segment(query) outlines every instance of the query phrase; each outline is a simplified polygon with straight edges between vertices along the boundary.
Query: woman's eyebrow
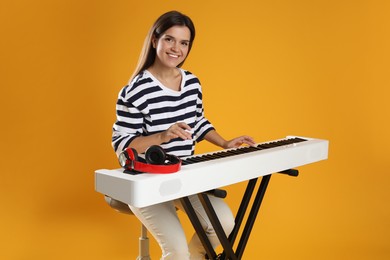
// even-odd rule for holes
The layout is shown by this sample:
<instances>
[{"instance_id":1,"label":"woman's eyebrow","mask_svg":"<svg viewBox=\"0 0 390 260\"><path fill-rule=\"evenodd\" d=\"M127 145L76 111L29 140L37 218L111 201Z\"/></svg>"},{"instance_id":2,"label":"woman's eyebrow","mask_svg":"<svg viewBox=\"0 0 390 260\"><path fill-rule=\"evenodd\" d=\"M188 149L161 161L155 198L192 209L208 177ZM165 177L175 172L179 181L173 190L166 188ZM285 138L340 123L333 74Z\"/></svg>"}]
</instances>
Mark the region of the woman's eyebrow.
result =
<instances>
[{"instance_id":1,"label":"woman's eyebrow","mask_svg":"<svg viewBox=\"0 0 390 260\"><path fill-rule=\"evenodd\" d=\"M176 38L174 36L167 34L164 36L167 37L172 38L176 40ZM189 44L190 40L184 39L180 41L184 42L188 42Z\"/></svg>"}]
</instances>

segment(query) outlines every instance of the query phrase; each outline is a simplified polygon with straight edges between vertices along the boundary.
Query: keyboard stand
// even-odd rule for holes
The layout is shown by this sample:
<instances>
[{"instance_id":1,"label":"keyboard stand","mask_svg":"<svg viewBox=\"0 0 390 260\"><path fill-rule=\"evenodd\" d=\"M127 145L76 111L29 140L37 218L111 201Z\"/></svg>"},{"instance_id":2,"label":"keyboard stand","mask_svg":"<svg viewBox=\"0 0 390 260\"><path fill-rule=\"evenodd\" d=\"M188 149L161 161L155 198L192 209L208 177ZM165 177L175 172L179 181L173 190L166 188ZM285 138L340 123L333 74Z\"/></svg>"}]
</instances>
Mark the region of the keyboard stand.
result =
<instances>
[{"instance_id":1,"label":"keyboard stand","mask_svg":"<svg viewBox=\"0 0 390 260\"><path fill-rule=\"evenodd\" d=\"M255 189L258 178L249 180L235 219L235 225L229 237L227 237L206 193L197 194L212 224L222 246L224 250L221 254L217 255L210 243L205 232L202 227L200 222L187 196L180 199L186 212L206 251L208 259L221 260L237 260L241 259L247 243L263 199L271 177L271 173L262 177L261 182L257 190L257 192L247 219L237 247L235 251L232 249L242 224L252 196ZM290 176L298 176L298 170L290 169L278 173L286 174Z\"/></svg>"}]
</instances>

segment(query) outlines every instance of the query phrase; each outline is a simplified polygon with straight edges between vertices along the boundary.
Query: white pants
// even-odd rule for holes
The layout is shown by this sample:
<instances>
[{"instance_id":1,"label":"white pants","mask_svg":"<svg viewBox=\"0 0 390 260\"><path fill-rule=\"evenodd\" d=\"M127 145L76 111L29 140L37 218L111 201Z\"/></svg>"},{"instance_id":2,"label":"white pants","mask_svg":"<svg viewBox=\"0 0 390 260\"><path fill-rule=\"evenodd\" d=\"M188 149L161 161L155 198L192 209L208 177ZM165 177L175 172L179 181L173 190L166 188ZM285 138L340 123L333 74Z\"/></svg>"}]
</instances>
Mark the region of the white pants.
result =
<instances>
[{"instance_id":1,"label":"white pants","mask_svg":"<svg viewBox=\"0 0 390 260\"><path fill-rule=\"evenodd\" d=\"M162 251L162 260L196 260L205 259L205 251L196 233L192 237L191 241L187 244L186 237L176 211L176 208L184 211L183 207L180 200L175 200L141 208L130 206L130 208L133 212L145 226L159 244ZM234 218L230 209L223 199L212 196L208 196L219 219L226 234L229 235L234 226ZM201 204L197 195L192 195L189 199L211 243L214 248L219 245L219 240Z\"/></svg>"}]
</instances>

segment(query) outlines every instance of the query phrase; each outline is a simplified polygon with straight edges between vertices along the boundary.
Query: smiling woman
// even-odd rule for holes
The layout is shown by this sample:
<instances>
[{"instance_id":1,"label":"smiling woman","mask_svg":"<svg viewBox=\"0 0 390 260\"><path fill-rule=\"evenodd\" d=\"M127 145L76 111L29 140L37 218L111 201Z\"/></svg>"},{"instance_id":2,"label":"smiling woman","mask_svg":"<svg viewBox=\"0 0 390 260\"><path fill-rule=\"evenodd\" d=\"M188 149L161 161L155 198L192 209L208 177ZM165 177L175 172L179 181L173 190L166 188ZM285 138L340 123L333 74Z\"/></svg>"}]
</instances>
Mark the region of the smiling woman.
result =
<instances>
[{"instance_id":1,"label":"smiling woman","mask_svg":"<svg viewBox=\"0 0 390 260\"><path fill-rule=\"evenodd\" d=\"M181 157L194 154L195 143L204 139L223 148L237 147L244 143L249 144L254 144L253 138L246 136L238 137L228 141L221 137L215 130L213 126L204 116L201 86L198 78L190 72L181 68L191 49L195 34L195 28L190 18L176 11L172 11L162 15L151 29L145 41L143 50L137 67L130 83L120 91L117 103L117 120L114 125L113 129L112 145L118 156L123 150L131 148L140 153L144 153L150 146L159 145L168 153ZM131 209L158 242L162 251L162 259L204 259L206 252L197 235L194 234L189 244L176 212L176 208L182 209L181 200L177 200L140 208L129 205ZM234 217L228 205L220 198L212 197L210 199L226 234L230 233L234 225ZM202 227L206 232L213 247L217 247L219 243L217 236L201 204L197 195L191 195L189 199L202 220Z\"/></svg>"}]
</instances>

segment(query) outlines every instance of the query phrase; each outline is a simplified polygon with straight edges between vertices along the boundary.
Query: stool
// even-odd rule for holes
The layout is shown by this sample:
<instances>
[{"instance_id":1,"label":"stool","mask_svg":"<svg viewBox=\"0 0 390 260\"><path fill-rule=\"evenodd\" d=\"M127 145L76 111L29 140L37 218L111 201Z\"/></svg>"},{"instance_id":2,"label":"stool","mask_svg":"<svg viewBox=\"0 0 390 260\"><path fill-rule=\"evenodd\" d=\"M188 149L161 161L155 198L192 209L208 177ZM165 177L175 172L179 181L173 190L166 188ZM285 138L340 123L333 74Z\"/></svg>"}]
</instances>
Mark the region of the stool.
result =
<instances>
[{"instance_id":1,"label":"stool","mask_svg":"<svg viewBox=\"0 0 390 260\"><path fill-rule=\"evenodd\" d=\"M142 224L141 225L141 234L139 238L139 254L137 258L137 260L151 260L149 253L149 239L147 236L147 231L146 227ZM118 212L131 215L134 215L127 204L117 200L105 195L105 200L111 208L115 209Z\"/></svg>"}]
</instances>

